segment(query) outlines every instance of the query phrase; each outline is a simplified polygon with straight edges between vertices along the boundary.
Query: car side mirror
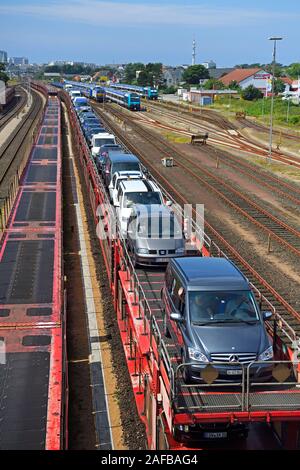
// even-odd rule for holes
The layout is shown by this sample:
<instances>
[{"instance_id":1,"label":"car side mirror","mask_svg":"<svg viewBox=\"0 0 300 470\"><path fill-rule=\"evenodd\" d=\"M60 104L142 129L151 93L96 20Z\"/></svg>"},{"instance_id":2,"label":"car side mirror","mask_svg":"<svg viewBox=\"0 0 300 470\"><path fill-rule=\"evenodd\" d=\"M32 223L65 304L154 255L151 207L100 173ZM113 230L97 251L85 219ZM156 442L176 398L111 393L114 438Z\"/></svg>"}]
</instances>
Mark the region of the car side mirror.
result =
<instances>
[{"instance_id":1,"label":"car side mirror","mask_svg":"<svg viewBox=\"0 0 300 470\"><path fill-rule=\"evenodd\" d=\"M170 205L171 207L173 203L171 202L173 201L168 200L166 202L166 206L170 207Z\"/></svg>"},{"instance_id":2,"label":"car side mirror","mask_svg":"<svg viewBox=\"0 0 300 470\"><path fill-rule=\"evenodd\" d=\"M267 312L263 312L263 320L266 321L270 319L271 319L271 318L273 314L271 311L265 311Z\"/></svg>"},{"instance_id":3,"label":"car side mirror","mask_svg":"<svg viewBox=\"0 0 300 470\"><path fill-rule=\"evenodd\" d=\"M172 312L170 315L170 319L176 322L181 323L183 320L183 318L180 313Z\"/></svg>"}]
</instances>

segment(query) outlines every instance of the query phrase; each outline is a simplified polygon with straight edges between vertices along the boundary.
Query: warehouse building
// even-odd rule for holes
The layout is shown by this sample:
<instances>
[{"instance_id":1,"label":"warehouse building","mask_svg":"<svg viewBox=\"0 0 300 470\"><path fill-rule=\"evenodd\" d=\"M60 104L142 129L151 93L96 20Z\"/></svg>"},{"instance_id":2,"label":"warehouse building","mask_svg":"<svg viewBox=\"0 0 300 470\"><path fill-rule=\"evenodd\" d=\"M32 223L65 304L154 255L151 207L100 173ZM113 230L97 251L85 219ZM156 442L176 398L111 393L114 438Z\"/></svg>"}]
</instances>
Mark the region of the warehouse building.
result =
<instances>
[{"instance_id":1,"label":"warehouse building","mask_svg":"<svg viewBox=\"0 0 300 470\"><path fill-rule=\"evenodd\" d=\"M199 104L202 106L208 105L212 104L216 97L221 97L228 96L237 95L237 91L235 90L226 89L222 90L205 90L191 89L189 93L189 100L190 102L195 104Z\"/></svg>"}]
</instances>

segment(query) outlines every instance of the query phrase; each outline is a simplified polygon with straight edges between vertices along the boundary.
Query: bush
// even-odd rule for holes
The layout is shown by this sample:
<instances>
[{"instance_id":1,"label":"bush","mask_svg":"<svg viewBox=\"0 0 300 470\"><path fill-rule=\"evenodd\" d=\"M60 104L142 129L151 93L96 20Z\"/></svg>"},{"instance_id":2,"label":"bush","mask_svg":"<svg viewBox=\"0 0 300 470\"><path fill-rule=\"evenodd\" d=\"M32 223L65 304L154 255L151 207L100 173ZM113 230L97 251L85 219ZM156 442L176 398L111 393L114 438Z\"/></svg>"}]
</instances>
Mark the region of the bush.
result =
<instances>
[{"instance_id":1,"label":"bush","mask_svg":"<svg viewBox=\"0 0 300 470\"><path fill-rule=\"evenodd\" d=\"M241 95L244 100L251 101L263 98L263 93L257 88L252 85L250 85L242 91Z\"/></svg>"},{"instance_id":2,"label":"bush","mask_svg":"<svg viewBox=\"0 0 300 470\"><path fill-rule=\"evenodd\" d=\"M298 116L293 116L289 118L289 122L294 125L299 124L300 122L300 117Z\"/></svg>"},{"instance_id":3,"label":"bush","mask_svg":"<svg viewBox=\"0 0 300 470\"><path fill-rule=\"evenodd\" d=\"M175 94L177 92L177 88L173 86L169 86L171 87L166 87L161 90L163 94Z\"/></svg>"}]
</instances>

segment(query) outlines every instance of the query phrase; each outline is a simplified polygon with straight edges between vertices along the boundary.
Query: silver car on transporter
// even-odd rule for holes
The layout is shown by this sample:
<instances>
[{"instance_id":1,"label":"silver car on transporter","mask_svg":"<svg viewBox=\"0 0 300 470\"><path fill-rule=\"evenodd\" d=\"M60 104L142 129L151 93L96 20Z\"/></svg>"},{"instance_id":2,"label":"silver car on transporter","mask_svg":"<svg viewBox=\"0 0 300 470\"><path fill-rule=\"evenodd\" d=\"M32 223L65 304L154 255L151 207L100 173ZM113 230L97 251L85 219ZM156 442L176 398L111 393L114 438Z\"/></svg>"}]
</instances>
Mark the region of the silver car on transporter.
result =
<instances>
[{"instance_id":1,"label":"silver car on transporter","mask_svg":"<svg viewBox=\"0 0 300 470\"><path fill-rule=\"evenodd\" d=\"M185 239L180 225L173 211L168 207L164 205L138 205L134 206L128 222L127 239L127 246L132 258L134 266L141 265L154 266L167 264L170 258L184 256L185 252Z\"/></svg>"}]
</instances>

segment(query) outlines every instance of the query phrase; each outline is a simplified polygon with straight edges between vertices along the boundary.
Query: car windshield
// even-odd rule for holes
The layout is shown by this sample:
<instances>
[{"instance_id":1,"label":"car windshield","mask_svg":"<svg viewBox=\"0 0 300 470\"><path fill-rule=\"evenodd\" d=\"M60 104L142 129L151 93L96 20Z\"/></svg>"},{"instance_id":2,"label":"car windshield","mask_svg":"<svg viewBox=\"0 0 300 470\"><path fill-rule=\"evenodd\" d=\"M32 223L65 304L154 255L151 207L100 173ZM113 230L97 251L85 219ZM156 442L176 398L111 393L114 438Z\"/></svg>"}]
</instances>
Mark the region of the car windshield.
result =
<instances>
[{"instance_id":1,"label":"car windshield","mask_svg":"<svg viewBox=\"0 0 300 470\"><path fill-rule=\"evenodd\" d=\"M109 138L104 139L100 138L96 139L95 140L95 147L100 147L105 144L108 144L113 143L113 140Z\"/></svg>"},{"instance_id":2,"label":"car windshield","mask_svg":"<svg viewBox=\"0 0 300 470\"><path fill-rule=\"evenodd\" d=\"M101 145L101 152L106 152L110 150L115 151L113 150L117 151L121 151L122 149L119 145L115 144L112 144L108 143L110 144L105 144Z\"/></svg>"},{"instance_id":3,"label":"car windshield","mask_svg":"<svg viewBox=\"0 0 300 470\"><path fill-rule=\"evenodd\" d=\"M124 162L117 162L113 163L113 169L112 173L118 172L121 171L140 171L140 167L138 162L130 162L126 161Z\"/></svg>"},{"instance_id":4,"label":"car windshield","mask_svg":"<svg viewBox=\"0 0 300 470\"><path fill-rule=\"evenodd\" d=\"M93 126L99 126L99 124L100 124L98 119L96 118L90 118L88 119L84 119L84 125L89 126L95 125Z\"/></svg>"},{"instance_id":5,"label":"car windshield","mask_svg":"<svg viewBox=\"0 0 300 470\"><path fill-rule=\"evenodd\" d=\"M129 208L134 207L132 206L136 204L147 205L153 205L162 204L162 201L159 192L154 192L151 191L147 192L135 192L127 193L125 197L124 206L124 207Z\"/></svg>"},{"instance_id":6,"label":"car windshield","mask_svg":"<svg viewBox=\"0 0 300 470\"><path fill-rule=\"evenodd\" d=\"M259 321L259 316L253 294L249 291L201 292L203 291L188 291L190 316L192 323L197 324L203 324L238 323L255 323Z\"/></svg>"},{"instance_id":7,"label":"car windshield","mask_svg":"<svg viewBox=\"0 0 300 470\"><path fill-rule=\"evenodd\" d=\"M182 238L182 231L178 222L174 216L169 217L167 216L160 217L156 216L150 216L148 217L140 217L138 224L138 234L140 238L164 239L177 238L175 239Z\"/></svg>"}]
</instances>

